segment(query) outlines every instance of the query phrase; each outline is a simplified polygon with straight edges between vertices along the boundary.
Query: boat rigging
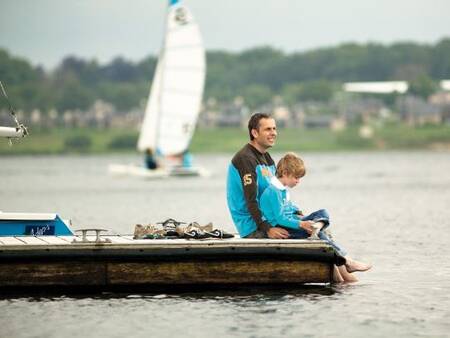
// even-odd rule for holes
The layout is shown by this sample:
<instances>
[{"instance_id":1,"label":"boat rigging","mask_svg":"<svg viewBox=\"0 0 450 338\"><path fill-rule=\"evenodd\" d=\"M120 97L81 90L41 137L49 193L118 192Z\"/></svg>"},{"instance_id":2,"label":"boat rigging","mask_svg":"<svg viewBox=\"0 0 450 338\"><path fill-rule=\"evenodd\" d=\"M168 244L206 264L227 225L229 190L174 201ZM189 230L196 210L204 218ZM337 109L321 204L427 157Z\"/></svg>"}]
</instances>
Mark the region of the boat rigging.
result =
<instances>
[{"instance_id":1,"label":"boat rigging","mask_svg":"<svg viewBox=\"0 0 450 338\"><path fill-rule=\"evenodd\" d=\"M24 137L28 135L28 131L24 124L19 122L15 110L10 102L5 89L2 82L0 80L0 85L1 91L3 95L7 102L9 111L16 124L16 127L6 127L0 126L0 137L5 137L9 139L10 145L12 145L12 138L20 138Z\"/></svg>"}]
</instances>

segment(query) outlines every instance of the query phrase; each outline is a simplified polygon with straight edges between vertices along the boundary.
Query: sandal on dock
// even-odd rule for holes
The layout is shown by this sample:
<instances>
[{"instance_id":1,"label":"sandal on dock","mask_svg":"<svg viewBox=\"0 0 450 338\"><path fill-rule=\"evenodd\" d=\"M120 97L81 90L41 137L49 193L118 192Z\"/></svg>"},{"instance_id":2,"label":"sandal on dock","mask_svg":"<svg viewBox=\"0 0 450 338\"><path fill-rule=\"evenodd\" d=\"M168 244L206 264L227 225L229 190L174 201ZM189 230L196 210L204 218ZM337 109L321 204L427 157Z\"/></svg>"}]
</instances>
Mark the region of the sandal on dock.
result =
<instances>
[{"instance_id":1,"label":"sandal on dock","mask_svg":"<svg viewBox=\"0 0 450 338\"><path fill-rule=\"evenodd\" d=\"M158 222L157 224L161 224L166 237L173 238L182 237L180 229L181 229L181 224L186 224L186 222L175 221L177 220L170 218L162 222Z\"/></svg>"},{"instance_id":2,"label":"sandal on dock","mask_svg":"<svg viewBox=\"0 0 450 338\"><path fill-rule=\"evenodd\" d=\"M212 222L210 222L205 225L201 225L197 222L193 221L195 222L188 223L190 224L186 227L189 228L189 227L191 228L193 227L201 230L205 232L211 231L213 230L213 226Z\"/></svg>"},{"instance_id":3,"label":"sandal on dock","mask_svg":"<svg viewBox=\"0 0 450 338\"><path fill-rule=\"evenodd\" d=\"M211 231L205 231L205 233L209 236L207 237L216 238L224 239L229 238L233 238L234 236L235 235L231 234L219 229L215 229Z\"/></svg>"},{"instance_id":4,"label":"sandal on dock","mask_svg":"<svg viewBox=\"0 0 450 338\"><path fill-rule=\"evenodd\" d=\"M160 239L165 237L163 230L157 228L155 225L151 224L148 225L136 224L135 227L133 239Z\"/></svg>"}]
</instances>

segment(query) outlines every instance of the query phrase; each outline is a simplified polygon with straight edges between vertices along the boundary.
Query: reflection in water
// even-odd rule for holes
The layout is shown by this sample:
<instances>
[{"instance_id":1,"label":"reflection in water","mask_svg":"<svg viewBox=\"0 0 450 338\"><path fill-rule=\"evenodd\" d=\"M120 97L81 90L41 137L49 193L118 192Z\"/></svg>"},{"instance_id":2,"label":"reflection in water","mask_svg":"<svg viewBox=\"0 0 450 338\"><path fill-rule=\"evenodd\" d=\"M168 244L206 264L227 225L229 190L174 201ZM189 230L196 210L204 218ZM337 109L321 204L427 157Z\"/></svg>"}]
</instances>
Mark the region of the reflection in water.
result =
<instances>
[{"instance_id":1,"label":"reflection in water","mask_svg":"<svg viewBox=\"0 0 450 338\"><path fill-rule=\"evenodd\" d=\"M272 285L250 286L235 286L224 289L202 289L198 287L184 287L182 292L180 289L164 290L165 293L150 291L136 293L124 292L98 292L88 293L81 291L75 292L72 289L68 294L67 290L60 290L54 289L43 291L16 291L0 295L0 300L17 300L30 302L60 301L83 299L95 299L99 300L118 299L174 299L197 300L222 300L228 302L244 300L248 302L274 301L286 299L290 297L303 297L304 299L313 300L325 296L331 296L336 295L342 292L344 285L312 285L288 286L283 285L279 286Z\"/></svg>"}]
</instances>

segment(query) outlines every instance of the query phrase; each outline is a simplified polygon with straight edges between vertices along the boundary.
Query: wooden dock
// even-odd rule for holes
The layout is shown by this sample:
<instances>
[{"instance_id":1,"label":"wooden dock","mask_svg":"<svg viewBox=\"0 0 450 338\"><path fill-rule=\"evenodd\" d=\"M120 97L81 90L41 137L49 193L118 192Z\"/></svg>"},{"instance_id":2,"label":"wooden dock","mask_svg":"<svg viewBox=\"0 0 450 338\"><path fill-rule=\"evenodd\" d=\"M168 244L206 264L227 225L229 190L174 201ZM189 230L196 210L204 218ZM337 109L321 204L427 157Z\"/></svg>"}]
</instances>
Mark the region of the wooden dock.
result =
<instances>
[{"instance_id":1,"label":"wooden dock","mask_svg":"<svg viewBox=\"0 0 450 338\"><path fill-rule=\"evenodd\" d=\"M228 285L259 285L282 284L299 285L307 283L332 283L332 268L336 258L334 250L323 241L299 240L244 239L239 238L198 240L172 239L134 240L132 236L118 235L108 236L101 236L101 240L110 242L95 243L95 236L87 236L88 242L80 242L81 236L26 236L0 237L0 289L56 287L67 288L78 287L106 289L120 287L129 289L133 287L144 287L153 288L202 285L210 287Z\"/></svg>"}]
</instances>

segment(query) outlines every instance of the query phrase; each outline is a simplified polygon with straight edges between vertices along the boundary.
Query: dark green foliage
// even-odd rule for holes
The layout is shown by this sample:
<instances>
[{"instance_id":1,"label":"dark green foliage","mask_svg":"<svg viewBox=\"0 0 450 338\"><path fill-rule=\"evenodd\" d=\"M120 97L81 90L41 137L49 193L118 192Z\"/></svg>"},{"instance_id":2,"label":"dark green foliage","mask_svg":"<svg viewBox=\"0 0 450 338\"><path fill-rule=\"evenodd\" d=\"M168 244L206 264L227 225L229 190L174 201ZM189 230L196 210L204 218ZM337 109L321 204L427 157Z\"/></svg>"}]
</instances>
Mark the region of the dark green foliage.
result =
<instances>
[{"instance_id":1,"label":"dark green foliage","mask_svg":"<svg viewBox=\"0 0 450 338\"><path fill-rule=\"evenodd\" d=\"M23 85L24 83L37 82L40 78L42 74L42 70L39 68L33 68L26 60L19 58L10 56L5 49L0 49L0 80L5 84L9 86Z\"/></svg>"},{"instance_id":2,"label":"dark green foliage","mask_svg":"<svg viewBox=\"0 0 450 338\"><path fill-rule=\"evenodd\" d=\"M245 104L249 106L249 108L254 109L262 105L267 102L273 95L269 87L262 85L257 84L254 84L244 87L242 94L243 95Z\"/></svg>"},{"instance_id":3,"label":"dark green foliage","mask_svg":"<svg viewBox=\"0 0 450 338\"><path fill-rule=\"evenodd\" d=\"M60 111L73 110L77 109L84 110L88 109L90 105L94 102L94 98L93 93L76 81L70 81L67 85L63 86L57 90L57 98L55 103L56 109Z\"/></svg>"},{"instance_id":4,"label":"dark green foliage","mask_svg":"<svg viewBox=\"0 0 450 338\"><path fill-rule=\"evenodd\" d=\"M412 83L411 93L425 97L434 91L436 81L450 78L450 38L446 38L433 45L429 45L406 42L384 45L374 43L364 44L347 43L337 46L290 54L268 47L253 48L239 53L220 51L211 51L207 53L207 74L204 99L213 98L220 102L229 102L238 96L244 97L245 102L252 108L271 101L274 96L281 95L288 104L294 104L299 101L309 100L321 102L328 102L343 81L377 81L404 80ZM153 55L137 63L131 62L119 57L105 65L99 65L95 59L87 61L73 56L66 57L54 71L46 73L39 67L33 67L25 60L9 55L7 51L0 49L0 79L7 87L11 98L16 108L30 111L36 108L46 111L54 107L60 112L77 109L86 110L98 99L112 103L118 111L125 111L142 106L147 99L157 60ZM0 109L5 108L4 104L0 99ZM385 98L390 102L394 98Z\"/></svg>"},{"instance_id":5,"label":"dark green foliage","mask_svg":"<svg viewBox=\"0 0 450 338\"><path fill-rule=\"evenodd\" d=\"M361 138L358 134L358 128L350 128L345 132L337 133L336 140L337 145L342 148L363 149L370 149L374 147L374 139L369 139Z\"/></svg>"},{"instance_id":6,"label":"dark green foliage","mask_svg":"<svg viewBox=\"0 0 450 338\"><path fill-rule=\"evenodd\" d=\"M64 142L64 147L66 151L72 152L88 152L92 144L92 141L89 135L83 135L85 134L81 135L77 135L71 136L66 138Z\"/></svg>"},{"instance_id":7,"label":"dark green foliage","mask_svg":"<svg viewBox=\"0 0 450 338\"><path fill-rule=\"evenodd\" d=\"M137 134L135 135L119 135L113 138L109 144L108 143L108 147L109 149L118 150L130 150L135 148L137 143L138 138Z\"/></svg>"},{"instance_id":8,"label":"dark green foliage","mask_svg":"<svg viewBox=\"0 0 450 338\"><path fill-rule=\"evenodd\" d=\"M414 95L419 96L426 99L429 96L436 91L437 86L433 81L431 78L424 74L419 76L412 81L410 83L409 92Z\"/></svg>"}]
</instances>

